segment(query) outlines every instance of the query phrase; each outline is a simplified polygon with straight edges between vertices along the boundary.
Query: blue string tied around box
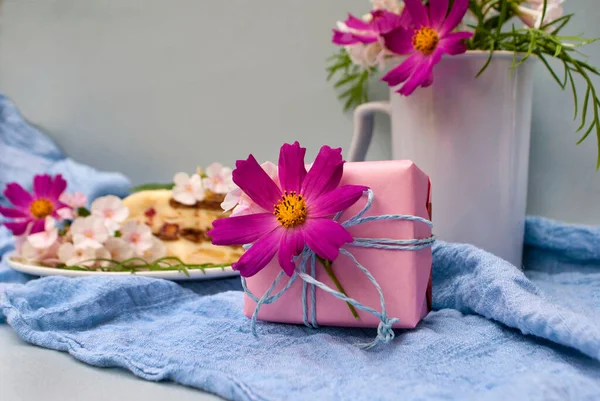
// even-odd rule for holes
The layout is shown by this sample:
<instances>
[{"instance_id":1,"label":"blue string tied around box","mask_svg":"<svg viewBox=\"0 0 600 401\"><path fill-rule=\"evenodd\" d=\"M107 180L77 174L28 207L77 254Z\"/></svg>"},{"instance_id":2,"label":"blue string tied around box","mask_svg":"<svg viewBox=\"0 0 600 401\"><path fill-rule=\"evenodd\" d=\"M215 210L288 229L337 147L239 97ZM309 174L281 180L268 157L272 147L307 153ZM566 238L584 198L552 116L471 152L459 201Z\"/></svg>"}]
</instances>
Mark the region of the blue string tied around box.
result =
<instances>
[{"instance_id":1,"label":"blue string tied around box","mask_svg":"<svg viewBox=\"0 0 600 401\"><path fill-rule=\"evenodd\" d=\"M358 309L372 314L380 320L377 330L377 336L372 342L358 345L362 348L369 349L380 343L389 343L394 337L393 324L399 321L398 318L388 318L382 289L370 272L346 249L340 248L340 254L350 258L356 267L364 273L377 290L380 298L381 312L375 310L344 294L333 289L316 279L316 254L307 245L295 259L297 266L296 270L282 289L273 295L274 290L286 274L282 270L261 298L257 298L247 287L245 278L242 276L242 285L245 292L257 304L251 319L251 333L256 336L256 325L257 317L262 305L274 303L291 287L298 278L302 279L303 288L302 292L303 320L305 325L312 328L318 328L316 317L316 291L317 287L342 301L346 302ZM419 239L356 238L348 245L356 247L403 251L415 251L431 247L435 240L435 236L433 235L427 238ZM373 221L410 221L425 224L433 228L432 222L419 216L405 215L385 215L362 217L371 208L374 198L374 193L370 188L367 192L367 203L358 213L341 224L346 228ZM335 214L334 220L338 221L343 212ZM307 315L310 307L310 321ZM306 297L309 292L310 302Z\"/></svg>"}]
</instances>

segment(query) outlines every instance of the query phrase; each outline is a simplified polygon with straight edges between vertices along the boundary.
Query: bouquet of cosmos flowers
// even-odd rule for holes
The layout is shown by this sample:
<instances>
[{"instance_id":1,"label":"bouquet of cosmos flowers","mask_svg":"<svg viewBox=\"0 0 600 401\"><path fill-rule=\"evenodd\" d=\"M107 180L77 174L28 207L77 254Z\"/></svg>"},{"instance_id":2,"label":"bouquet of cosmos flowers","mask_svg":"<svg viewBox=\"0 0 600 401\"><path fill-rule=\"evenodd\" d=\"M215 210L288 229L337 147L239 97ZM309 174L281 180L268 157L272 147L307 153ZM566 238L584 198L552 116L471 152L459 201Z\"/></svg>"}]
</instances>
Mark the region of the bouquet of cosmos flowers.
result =
<instances>
[{"instance_id":1,"label":"bouquet of cosmos flowers","mask_svg":"<svg viewBox=\"0 0 600 401\"><path fill-rule=\"evenodd\" d=\"M580 47L598 40L572 36L562 36L561 31L570 21L573 15L563 15L562 0L372 0L373 11L359 18L351 14L333 30L333 43L343 48L330 59L328 80L336 77L335 88L342 90L339 98L345 101L345 110L367 101L368 79L378 71L386 72L381 79L391 87L396 87L399 94L409 96L420 87L429 87L433 82L433 70L444 55L453 56L472 50L489 51L489 59L478 74L485 71L495 51L509 51L514 53L513 70L532 56L536 56L544 65L561 88L571 88L575 102L575 118L580 117L581 123L579 130L584 132L579 143L586 139L591 132L595 131L600 144L600 103L591 76L600 74L596 68L578 58ZM575 77L579 76L587 86L583 98L583 104L580 109ZM563 68L562 73L556 71L551 62L551 58ZM593 110L591 122L587 120L588 105ZM597 163L600 169L600 152Z\"/></svg>"}]
</instances>

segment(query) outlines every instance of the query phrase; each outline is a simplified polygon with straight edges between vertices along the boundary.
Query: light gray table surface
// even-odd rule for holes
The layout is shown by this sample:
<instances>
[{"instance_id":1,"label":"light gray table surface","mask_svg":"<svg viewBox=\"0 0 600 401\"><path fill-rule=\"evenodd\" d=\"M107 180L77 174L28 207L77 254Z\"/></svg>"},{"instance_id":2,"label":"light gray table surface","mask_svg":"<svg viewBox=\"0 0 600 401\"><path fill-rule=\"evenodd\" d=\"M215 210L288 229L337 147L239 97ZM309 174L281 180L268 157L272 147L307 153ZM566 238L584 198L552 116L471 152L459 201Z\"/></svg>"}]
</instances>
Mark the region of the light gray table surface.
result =
<instances>
[{"instance_id":1,"label":"light gray table surface","mask_svg":"<svg viewBox=\"0 0 600 401\"><path fill-rule=\"evenodd\" d=\"M0 324L0 400L5 401L102 401L118 399L125 399L151 401L165 400L190 401L213 401L222 399L213 395L172 383L160 383L145 381L124 370L92 367L78 361L66 353L41 348L22 341L8 324Z\"/></svg>"}]
</instances>

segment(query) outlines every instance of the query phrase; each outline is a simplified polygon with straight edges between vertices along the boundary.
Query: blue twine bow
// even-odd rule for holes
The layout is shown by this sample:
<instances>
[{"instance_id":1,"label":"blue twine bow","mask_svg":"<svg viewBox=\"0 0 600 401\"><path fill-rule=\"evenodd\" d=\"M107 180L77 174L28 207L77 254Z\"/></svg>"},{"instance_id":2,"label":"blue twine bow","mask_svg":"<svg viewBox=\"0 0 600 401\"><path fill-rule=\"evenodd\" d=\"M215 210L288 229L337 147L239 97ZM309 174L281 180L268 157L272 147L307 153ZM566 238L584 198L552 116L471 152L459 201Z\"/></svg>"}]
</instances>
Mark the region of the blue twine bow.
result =
<instances>
[{"instance_id":1,"label":"blue twine bow","mask_svg":"<svg viewBox=\"0 0 600 401\"><path fill-rule=\"evenodd\" d=\"M380 298L381 312L369 307L350 297L329 287L316 279L316 254L306 245L302 252L294 259L298 264L297 269L284 287L280 291L271 295L285 274L282 270L261 298L256 297L247 287L245 278L242 276L242 285L245 292L257 305L251 318L251 333L256 336L256 323L258 314L262 305L274 303L291 287L298 277L303 281L302 301L303 309L303 321L306 326L313 328L319 327L316 321L316 287L349 304L358 309L372 314L380 320L377 330L377 336L372 342L358 345L362 348L370 349L381 343L389 343L395 336L392 325L400 320L396 318L387 317L385 302L382 289L369 270L362 266L352 254L345 249L341 248L339 253L351 259L355 266L366 275L378 292ZM430 247L436 239L433 235L427 238L419 239L356 238L349 245L357 247L391 250L414 251ZM362 217L371 208L374 198L374 193L370 188L367 192L368 197L366 205L356 215L341 223L343 227L347 228L371 221L410 221L423 223L433 228L432 222L421 217L409 215L385 215ZM310 292L310 322L308 318L307 288ZM343 212L335 214L334 220L338 220ZM306 273L309 266L310 272Z\"/></svg>"}]
</instances>

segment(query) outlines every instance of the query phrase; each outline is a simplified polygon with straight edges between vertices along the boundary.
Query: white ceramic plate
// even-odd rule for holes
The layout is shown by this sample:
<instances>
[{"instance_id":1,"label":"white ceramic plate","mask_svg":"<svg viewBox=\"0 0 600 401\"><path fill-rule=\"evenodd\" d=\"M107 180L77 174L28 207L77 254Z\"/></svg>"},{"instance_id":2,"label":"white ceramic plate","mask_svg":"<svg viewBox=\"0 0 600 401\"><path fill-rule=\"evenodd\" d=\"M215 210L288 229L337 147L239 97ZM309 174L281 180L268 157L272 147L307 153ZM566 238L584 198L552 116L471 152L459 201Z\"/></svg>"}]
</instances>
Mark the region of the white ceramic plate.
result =
<instances>
[{"instance_id":1,"label":"white ceramic plate","mask_svg":"<svg viewBox=\"0 0 600 401\"><path fill-rule=\"evenodd\" d=\"M68 270L28 264L12 259L12 252L6 256L6 261L13 269L23 273L38 276L52 276L57 275L69 277L83 277L104 275L109 276L130 276L133 274L140 276L158 278L174 281L207 280L228 277L237 276L240 274L229 266L221 268L208 268L203 271L198 269L188 270L189 276L182 272L169 270L163 271L140 271L135 273L125 272L80 271L78 270Z\"/></svg>"}]
</instances>

